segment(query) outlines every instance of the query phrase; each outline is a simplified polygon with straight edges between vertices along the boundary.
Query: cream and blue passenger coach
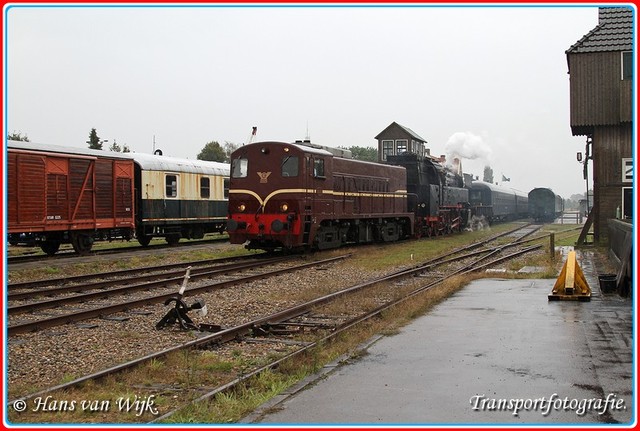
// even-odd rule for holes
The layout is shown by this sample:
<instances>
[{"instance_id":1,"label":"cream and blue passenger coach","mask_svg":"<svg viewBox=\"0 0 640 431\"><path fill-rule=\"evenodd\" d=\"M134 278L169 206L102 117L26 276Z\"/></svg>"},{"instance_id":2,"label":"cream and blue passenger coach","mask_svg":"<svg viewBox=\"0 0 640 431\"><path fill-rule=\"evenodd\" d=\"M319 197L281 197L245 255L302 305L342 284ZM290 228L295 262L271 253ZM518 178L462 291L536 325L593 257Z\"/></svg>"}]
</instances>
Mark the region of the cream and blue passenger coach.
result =
<instances>
[{"instance_id":1,"label":"cream and blue passenger coach","mask_svg":"<svg viewBox=\"0 0 640 431\"><path fill-rule=\"evenodd\" d=\"M229 165L223 163L184 159L155 155L132 153L135 166L135 190L138 207L136 213L136 236L141 245L148 245L152 237L164 237L169 244L175 244L182 238L196 239L201 238L207 233L223 232L226 225L229 182Z\"/></svg>"}]
</instances>

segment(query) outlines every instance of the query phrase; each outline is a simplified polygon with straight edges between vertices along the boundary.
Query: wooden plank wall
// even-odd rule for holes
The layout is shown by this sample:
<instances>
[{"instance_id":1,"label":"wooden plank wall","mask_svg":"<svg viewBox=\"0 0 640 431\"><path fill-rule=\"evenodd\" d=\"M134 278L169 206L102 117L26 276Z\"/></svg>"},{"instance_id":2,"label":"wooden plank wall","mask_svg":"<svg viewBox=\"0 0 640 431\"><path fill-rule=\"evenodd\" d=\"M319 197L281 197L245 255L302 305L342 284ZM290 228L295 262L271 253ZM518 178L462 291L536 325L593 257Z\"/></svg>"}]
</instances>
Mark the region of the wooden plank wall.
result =
<instances>
[{"instance_id":1,"label":"wooden plank wall","mask_svg":"<svg viewBox=\"0 0 640 431\"><path fill-rule=\"evenodd\" d=\"M622 207L622 187L627 187L631 185L622 181L622 158L632 158L632 128L631 123L626 123L620 126L605 126L595 128L593 138L593 163L594 205L595 215L594 240L604 241L607 236L607 219L615 218L617 206Z\"/></svg>"},{"instance_id":2,"label":"wooden plank wall","mask_svg":"<svg viewBox=\"0 0 640 431\"><path fill-rule=\"evenodd\" d=\"M632 92L631 81L622 81L621 76L621 67L622 57L621 52L609 52L584 53L569 55L568 59L570 68L570 122L572 127L577 127L601 125L612 125L627 121L632 121Z\"/></svg>"}]
</instances>

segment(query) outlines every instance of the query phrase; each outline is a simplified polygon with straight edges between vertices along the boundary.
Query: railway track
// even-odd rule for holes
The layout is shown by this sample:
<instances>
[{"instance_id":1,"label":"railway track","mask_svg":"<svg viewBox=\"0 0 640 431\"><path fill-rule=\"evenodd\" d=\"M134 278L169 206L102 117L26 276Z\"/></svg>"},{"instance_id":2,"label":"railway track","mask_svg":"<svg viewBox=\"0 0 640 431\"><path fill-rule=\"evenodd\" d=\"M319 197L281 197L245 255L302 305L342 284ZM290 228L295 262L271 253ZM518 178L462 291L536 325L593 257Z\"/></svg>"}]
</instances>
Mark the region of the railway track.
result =
<instances>
[{"instance_id":1,"label":"railway track","mask_svg":"<svg viewBox=\"0 0 640 431\"><path fill-rule=\"evenodd\" d=\"M7 262L10 266L23 263L54 262L64 259L97 256L102 256L115 255L123 253L156 251L160 250L180 248L224 242L228 241L227 235L199 240L192 240L180 242L174 245L164 244L154 244L144 247L138 244L130 246L100 249L95 249L83 255L77 253L73 250L61 250L53 256L49 256L43 252L37 251L28 251L20 255L7 256Z\"/></svg>"},{"instance_id":2,"label":"railway track","mask_svg":"<svg viewBox=\"0 0 640 431\"><path fill-rule=\"evenodd\" d=\"M11 283L7 286L9 294L7 299L22 299L21 295L26 298L39 295L48 295L52 293L59 293L54 290L58 289L62 292L78 289L83 290L86 285L96 285L101 281L117 278L122 282L132 282L145 280L145 273L152 279L158 274L171 274L167 271L176 270L174 274L184 273L184 269L188 266L195 267L210 266L248 260L255 260L268 255L265 254L234 257L207 259L185 263L165 264L153 266L96 273L74 276L66 276L25 282ZM32 295L26 295L20 291L32 291Z\"/></svg>"},{"instance_id":3,"label":"railway track","mask_svg":"<svg viewBox=\"0 0 640 431\"><path fill-rule=\"evenodd\" d=\"M41 301L12 305L8 305L9 322L6 333L10 336L94 318L102 317L152 304L161 303L176 296L176 286L183 280L185 271L165 273L161 275L155 274L131 277L124 279L109 280L76 286L51 289L45 291L14 293L12 298L46 294L65 292L72 290L93 290L95 291ZM212 283L203 283L190 288L185 294L195 295L214 290L228 288L238 284L291 272L341 259L346 256L335 258L284 266L273 269L273 265L293 261L287 255L262 260L227 264L223 267L204 267L191 270L190 281L205 280L210 278L224 276L229 279ZM162 289L164 293L156 293L109 303L71 312L66 311L68 305L82 303L98 299L110 299L130 295L135 292ZM36 317L29 321L16 322L14 317L23 313L51 309L60 310L60 314L49 317ZM124 283L128 285L107 290L102 289ZM253 274L247 275L239 273L250 270Z\"/></svg>"},{"instance_id":4,"label":"railway track","mask_svg":"<svg viewBox=\"0 0 640 431\"><path fill-rule=\"evenodd\" d=\"M519 228L514 230L462 248L407 269L326 295L321 296L305 303L204 336L198 339L133 360L75 380L69 383L27 397L39 396L57 389L66 389L84 382L127 370L133 367L165 356L173 352L214 345L244 337L264 334L279 337L283 334L307 332L312 328L321 333L315 340L300 342L302 346L293 353L212 390L203 395L198 394L194 402L203 401L231 388L250 377L266 369L275 367L293 355L301 355L309 349L370 318L393 306L408 300L451 277L487 268L505 260L539 249L544 245L523 246L529 240L524 239L536 230ZM330 321L330 316L323 314L320 308L339 299L345 298L381 285L389 285L376 307L350 315L344 315L338 320ZM505 243L494 246L488 245L510 235L514 237ZM438 272L434 271L436 267L449 265L448 269ZM517 251L509 253L504 252L512 247L519 247ZM170 412L155 420L164 420ZM404 287L399 290L398 283Z\"/></svg>"}]
</instances>

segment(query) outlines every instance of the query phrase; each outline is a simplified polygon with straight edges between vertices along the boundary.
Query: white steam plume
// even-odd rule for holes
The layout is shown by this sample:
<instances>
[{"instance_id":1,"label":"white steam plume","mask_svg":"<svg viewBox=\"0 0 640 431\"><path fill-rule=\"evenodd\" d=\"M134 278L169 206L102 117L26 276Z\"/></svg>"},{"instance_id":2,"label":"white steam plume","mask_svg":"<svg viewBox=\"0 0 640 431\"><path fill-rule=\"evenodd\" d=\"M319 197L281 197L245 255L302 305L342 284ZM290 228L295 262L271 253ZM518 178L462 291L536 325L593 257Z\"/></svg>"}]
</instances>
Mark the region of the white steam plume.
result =
<instances>
[{"instance_id":1,"label":"white steam plume","mask_svg":"<svg viewBox=\"0 0 640 431\"><path fill-rule=\"evenodd\" d=\"M491 154L491 148L485 143L481 137L469 132L455 132L448 140L445 146L445 151L450 158L456 157L473 160L478 159L488 161Z\"/></svg>"}]
</instances>

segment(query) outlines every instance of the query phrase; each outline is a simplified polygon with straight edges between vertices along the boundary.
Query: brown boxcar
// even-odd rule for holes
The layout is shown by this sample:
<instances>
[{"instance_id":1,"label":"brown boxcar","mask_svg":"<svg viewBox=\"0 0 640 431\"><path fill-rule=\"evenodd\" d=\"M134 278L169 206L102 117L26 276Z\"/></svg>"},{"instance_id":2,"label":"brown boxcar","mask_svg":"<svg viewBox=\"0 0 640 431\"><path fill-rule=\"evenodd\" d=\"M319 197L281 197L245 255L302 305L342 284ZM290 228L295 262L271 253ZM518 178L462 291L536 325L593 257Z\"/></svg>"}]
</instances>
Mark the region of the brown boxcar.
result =
<instances>
[{"instance_id":1,"label":"brown boxcar","mask_svg":"<svg viewBox=\"0 0 640 431\"><path fill-rule=\"evenodd\" d=\"M7 158L8 220L8 230L10 242L26 238L38 245L48 254L54 254L62 243L71 243L77 252L85 253L90 250L95 236L108 238L116 235L128 237L132 236L135 228L134 215L134 175L133 160L113 153L9 141Z\"/></svg>"},{"instance_id":2,"label":"brown boxcar","mask_svg":"<svg viewBox=\"0 0 640 431\"><path fill-rule=\"evenodd\" d=\"M238 244L247 243L248 248L271 249L304 247L322 249L337 247L344 244L380 241L393 241L412 235L414 216L407 209L406 170L402 167L353 160L333 154L329 148L314 146L308 142L299 141L293 144L278 142L263 142L246 145L236 150L232 155L229 201L229 215L227 227L231 243Z\"/></svg>"}]
</instances>

